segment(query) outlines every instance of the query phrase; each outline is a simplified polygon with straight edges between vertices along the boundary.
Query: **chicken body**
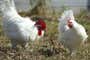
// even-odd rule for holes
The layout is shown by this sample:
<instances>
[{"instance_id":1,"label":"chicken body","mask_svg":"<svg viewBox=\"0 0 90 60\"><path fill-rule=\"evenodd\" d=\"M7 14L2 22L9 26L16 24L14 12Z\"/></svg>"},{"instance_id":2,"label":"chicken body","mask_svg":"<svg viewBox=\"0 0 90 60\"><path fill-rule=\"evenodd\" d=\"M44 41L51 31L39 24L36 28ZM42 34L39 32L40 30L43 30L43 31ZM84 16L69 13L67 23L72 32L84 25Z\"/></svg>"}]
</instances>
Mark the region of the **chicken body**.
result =
<instances>
[{"instance_id":1,"label":"chicken body","mask_svg":"<svg viewBox=\"0 0 90 60\"><path fill-rule=\"evenodd\" d=\"M76 22L74 16L73 15L73 11L71 10L66 10L68 11L64 11L64 12L59 20L60 21L59 26L59 40L64 46L70 50L70 53L73 53L76 49L77 48L83 43L86 41L88 36L84 27L80 24Z\"/></svg>"},{"instance_id":2,"label":"chicken body","mask_svg":"<svg viewBox=\"0 0 90 60\"><path fill-rule=\"evenodd\" d=\"M43 26L41 24L35 25L36 23L37 22L33 21L28 17L21 17L17 12L14 5L14 1L12 0L3 0L2 3L4 3L0 5L3 5L1 7L1 11L3 19L2 21L3 23L3 29L5 33L10 39L12 44L12 48L16 48L17 44L19 44L25 47L26 47L27 44L30 39L32 41L40 39L42 36L43 38L44 33L44 29L42 30L43 29L39 30L43 33L40 34L42 35L38 35L39 29L38 31L38 25ZM45 26L45 22L43 20L41 23L43 22ZM40 19L38 22L41 21Z\"/></svg>"}]
</instances>

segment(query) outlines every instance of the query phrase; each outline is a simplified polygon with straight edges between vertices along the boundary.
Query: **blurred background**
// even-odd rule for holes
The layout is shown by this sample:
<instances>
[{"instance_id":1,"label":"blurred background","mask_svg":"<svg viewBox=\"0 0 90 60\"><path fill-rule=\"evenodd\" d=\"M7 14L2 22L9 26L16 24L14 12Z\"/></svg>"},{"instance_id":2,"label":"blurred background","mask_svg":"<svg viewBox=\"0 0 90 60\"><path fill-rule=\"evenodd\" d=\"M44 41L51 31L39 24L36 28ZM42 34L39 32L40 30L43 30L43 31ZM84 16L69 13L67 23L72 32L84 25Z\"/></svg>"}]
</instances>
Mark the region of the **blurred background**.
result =
<instances>
[{"instance_id":1,"label":"blurred background","mask_svg":"<svg viewBox=\"0 0 90 60\"><path fill-rule=\"evenodd\" d=\"M90 0L15 0L16 6L19 12L20 11L26 11L31 10L35 7L39 5L40 3L46 7L43 8L49 7L51 9L59 10L63 8L64 7L69 7L75 11L77 12L81 9L89 10L90 8Z\"/></svg>"},{"instance_id":2,"label":"blurred background","mask_svg":"<svg viewBox=\"0 0 90 60\"><path fill-rule=\"evenodd\" d=\"M22 13L26 12L28 16L35 15L45 16L50 18L54 19L53 16L57 18L61 13L62 12L64 12L62 11L68 8L73 10L75 15L81 13L83 11L89 11L90 9L90 0L15 0L16 7L19 13L20 12L24 12Z\"/></svg>"}]
</instances>

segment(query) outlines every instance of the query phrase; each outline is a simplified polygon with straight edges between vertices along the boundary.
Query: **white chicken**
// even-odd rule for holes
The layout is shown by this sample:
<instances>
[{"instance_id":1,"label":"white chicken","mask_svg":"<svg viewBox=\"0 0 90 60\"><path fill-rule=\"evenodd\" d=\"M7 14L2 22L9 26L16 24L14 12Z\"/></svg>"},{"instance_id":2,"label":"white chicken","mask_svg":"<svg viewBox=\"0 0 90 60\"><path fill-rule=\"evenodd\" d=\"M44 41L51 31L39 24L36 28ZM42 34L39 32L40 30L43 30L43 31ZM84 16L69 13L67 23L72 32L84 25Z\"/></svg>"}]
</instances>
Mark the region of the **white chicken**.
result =
<instances>
[{"instance_id":1,"label":"white chicken","mask_svg":"<svg viewBox=\"0 0 90 60\"><path fill-rule=\"evenodd\" d=\"M68 10L64 11L64 12L61 17L60 19L59 17L59 40L64 46L70 50L70 54L72 55L76 49L77 48L83 43L87 40L88 36L84 27L80 24L76 22L74 17L73 12L72 10Z\"/></svg>"},{"instance_id":2,"label":"white chicken","mask_svg":"<svg viewBox=\"0 0 90 60\"><path fill-rule=\"evenodd\" d=\"M29 17L22 17L18 14L14 5L14 1L12 0L0 0L0 10L2 14L3 20L2 19L3 25L3 29L6 35L10 38L12 46L12 48L16 48L17 46L17 44L19 44L24 47L29 46L27 45L29 40L33 41L37 39L41 39L39 38L43 37L45 28L46 28L46 24L41 18L36 21L36 22L31 20Z\"/></svg>"}]
</instances>

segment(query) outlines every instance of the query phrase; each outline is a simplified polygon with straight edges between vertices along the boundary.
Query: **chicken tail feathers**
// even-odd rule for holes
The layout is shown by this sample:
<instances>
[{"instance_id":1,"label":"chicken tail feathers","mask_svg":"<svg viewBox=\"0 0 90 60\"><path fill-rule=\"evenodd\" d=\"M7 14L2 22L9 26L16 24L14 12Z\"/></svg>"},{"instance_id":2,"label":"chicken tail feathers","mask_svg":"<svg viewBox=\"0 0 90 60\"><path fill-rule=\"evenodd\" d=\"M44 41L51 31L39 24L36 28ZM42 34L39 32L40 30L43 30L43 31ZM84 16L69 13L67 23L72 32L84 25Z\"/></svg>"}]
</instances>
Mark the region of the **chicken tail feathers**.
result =
<instances>
[{"instance_id":1,"label":"chicken tail feathers","mask_svg":"<svg viewBox=\"0 0 90 60\"><path fill-rule=\"evenodd\" d=\"M15 8L15 5L13 0L0 0L0 12L2 12L6 10L9 10L11 8L9 7Z\"/></svg>"}]
</instances>

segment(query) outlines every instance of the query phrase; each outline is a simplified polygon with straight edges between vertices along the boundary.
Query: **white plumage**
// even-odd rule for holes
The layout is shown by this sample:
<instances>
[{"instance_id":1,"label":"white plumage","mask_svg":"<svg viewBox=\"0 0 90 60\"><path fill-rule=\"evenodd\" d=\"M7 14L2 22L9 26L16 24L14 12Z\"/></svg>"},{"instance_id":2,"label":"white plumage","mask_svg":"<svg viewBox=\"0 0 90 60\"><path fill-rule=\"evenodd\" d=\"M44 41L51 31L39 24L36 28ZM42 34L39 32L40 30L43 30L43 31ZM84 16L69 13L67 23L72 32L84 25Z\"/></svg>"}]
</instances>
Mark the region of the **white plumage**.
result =
<instances>
[{"instance_id":1,"label":"white plumage","mask_svg":"<svg viewBox=\"0 0 90 60\"><path fill-rule=\"evenodd\" d=\"M36 22L31 20L30 18L26 17L21 17L17 12L15 8L13 0L3 0L1 1L0 2L0 6L1 4L0 9L0 10L2 14L3 20L2 19L3 23L3 29L6 35L11 39L12 47L15 48L17 44L19 44L23 46L26 46L29 40L32 40L33 41L42 37L43 37L44 33L44 29L40 31L43 33L40 35L38 35L39 30L38 32L38 26L39 24L36 25L35 26Z\"/></svg>"},{"instance_id":2,"label":"white plumage","mask_svg":"<svg viewBox=\"0 0 90 60\"><path fill-rule=\"evenodd\" d=\"M59 39L62 44L69 49L71 53L77 48L81 45L80 44L84 43L87 39L88 36L86 32L84 27L80 24L76 22L74 16L73 15L73 11L71 10L68 10L64 11L64 12L61 17L60 19L59 17L59 33L60 31L59 35Z\"/></svg>"}]
</instances>

